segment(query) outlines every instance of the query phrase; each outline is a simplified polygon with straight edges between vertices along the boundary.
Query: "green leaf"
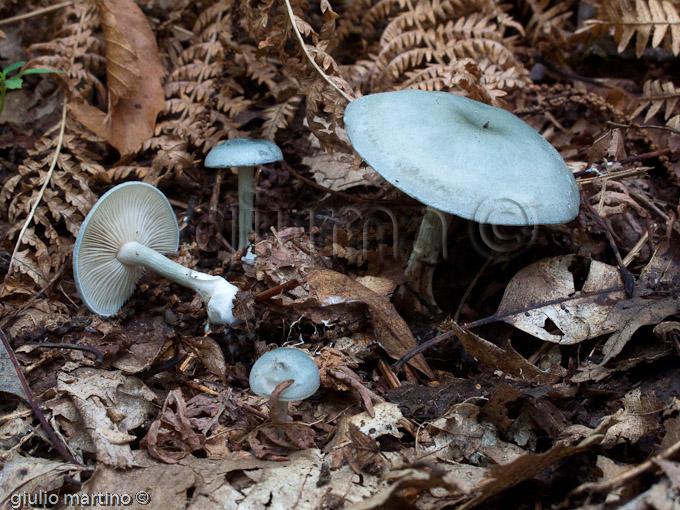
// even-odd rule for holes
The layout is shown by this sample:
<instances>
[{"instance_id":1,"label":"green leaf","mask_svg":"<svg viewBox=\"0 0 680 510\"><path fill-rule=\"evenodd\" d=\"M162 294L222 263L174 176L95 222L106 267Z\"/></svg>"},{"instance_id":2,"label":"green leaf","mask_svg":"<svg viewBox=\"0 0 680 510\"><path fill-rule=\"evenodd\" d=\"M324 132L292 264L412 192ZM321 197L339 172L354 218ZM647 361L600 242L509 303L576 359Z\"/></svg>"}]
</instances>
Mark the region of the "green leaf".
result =
<instances>
[{"instance_id":1,"label":"green leaf","mask_svg":"<svg viewBox=\"0 0 680 510\"><path fill-rule=\"evenodd\" d=\"M23 79L17 77L13 77L7 80L6 79L5 85L7 89L20 89L22 86Z\"/></svg>"},{"instance_id":2,"label":"green leaf","mask_svg":"<svg viewBox=\"0 0 680 510\"><path fill-rule=\"evenodd\" d=\"M16 75L16 77L33 74L48 73L65 73L65 71L56 70L42 69L36 68L32 68L27 70L26 70Z\"/></svg>"},{"instance_id":3,"label":"green leaf","mask_svg":"<svg viewBox=\"0 0 680 510\"><path fill-rule=\"evenodd\" d=\"M3 70L3 74L7 75L9 73L15 70L20 68L27 63L23 61L21 62L16 62L8 66L4 69Z\"/></svg>"}]
</instances>

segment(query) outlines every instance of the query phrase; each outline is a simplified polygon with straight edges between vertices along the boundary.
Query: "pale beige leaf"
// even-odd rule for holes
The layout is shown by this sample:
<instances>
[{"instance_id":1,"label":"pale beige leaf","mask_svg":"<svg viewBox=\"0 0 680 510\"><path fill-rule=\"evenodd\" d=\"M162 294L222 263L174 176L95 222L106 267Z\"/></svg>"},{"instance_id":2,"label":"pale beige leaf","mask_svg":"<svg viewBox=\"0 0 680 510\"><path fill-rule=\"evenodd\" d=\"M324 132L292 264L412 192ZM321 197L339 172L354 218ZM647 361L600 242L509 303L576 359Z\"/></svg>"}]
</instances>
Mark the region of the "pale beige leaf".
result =
<instances>
[{"instance_id":1,"label":"pale beige leaf","mask_svg":"<svg viewBox=\"0 0 680 510\"><path fill-rule=\"evenodd\" d=\"M586 281L581 291L576 293L573 274L569 269L576 259L576 255L568 255L541 260L519 271L509 282L497 312L498 315L513 314L504 321L542 340L563 344L572 344L615 330L607 321L609 310L620 299L624 299L623 283L616 267L592 260ZM551 329L553 324L559 330L555 332Z\"/></svg>"},{"instance_id":2,"label":"pale beige leaf","mask_svg":"<svg viewBox=\"0 0 680 510\"><path fill-rule=\"evenodd\" d=\"M357 166L355 159L352 155L338 152L331 154L319 150L316 154L304 157L301 162L310 168L317 183L336 191L340 191L358 186L377 186L384 181L371 167L361 167Z\"/></svg>"}]
</instances>

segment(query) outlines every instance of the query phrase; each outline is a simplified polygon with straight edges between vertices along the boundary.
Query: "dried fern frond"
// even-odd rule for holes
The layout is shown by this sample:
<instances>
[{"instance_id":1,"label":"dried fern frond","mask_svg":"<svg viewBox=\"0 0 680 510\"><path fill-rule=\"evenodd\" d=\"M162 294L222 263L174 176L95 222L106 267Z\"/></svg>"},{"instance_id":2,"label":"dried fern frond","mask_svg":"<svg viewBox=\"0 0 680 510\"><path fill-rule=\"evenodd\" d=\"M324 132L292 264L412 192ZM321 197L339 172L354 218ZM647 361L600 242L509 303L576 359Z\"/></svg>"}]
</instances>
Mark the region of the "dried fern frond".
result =
<instances>
[{"instance_id":1,"label":"dried fern frond","mask_svg":"<svg viewBox=\"0 0 680 510\"><path fill-rule=\"evenodd\" d=\"M89 186L90 178L104 176L104 170L100 163L105 152L98 138L85 130L70 117L66 115L61 149L57 152L58 138L56 126L49 129L28 153L28 157L18 168L18 174L5 182L0 194L6 206L5 212L12 227L7 231L6 242L15 244L13 267L40 287L44 286L66 263L81 222L97 199ZM53 41L33 45L29 51L46 54L35 58L30 62L35 66L68 70L70 75L56 75L67 87L73 101L85 101L92 96L100 100L105 97L103 85L99 77L104 68L100 53L102 46L101 40L93 35L99 26L99 15L94 2L77 1L63 10L60 20L61 27ZM19 285L10 290L6 285L5 292L22 292ZM19 233L24 229L20 241L27 249L19 249Z\"/></svg>"},{"instance_id":2,"label":"dried fern frond","mask_svg":"<svg viewBox=\"0 0 680 510\"><path fill-rule=\"evenodd\" d=\"M166 103L162 116L156 126L155 135L167 137L166 146L188 141L189 149L195 148L204 153L223 139L242 135L240 129L241 123L235 118L251 106L251 102L241 97L242 87L234 80L224 76L224 62L227 57L225 49L232 41L231 1L221 1L209 7L199 14L193 28L194 37L189 41L187 47L177 53L176 66L164 85ZM144 173L144 180L156 180L160 176L155 172L146 173L136 170L137 175ZM165 168L182 169L184 165L179 163ZM145 146L150 147L154 142Z\"/></svg>"},{"instance_id":3,"label":"dried fern frond","mask_svg":"<svg viewBox=\"0 0 680 510\"><path fill-rule=\"evenodd\" d=\"M301 105L305 106L305 114L310 127L325 149L331 151L345 148L329 132L326 126L333 132L336 126L341 125L347 97L352 95L351 88L342 74L347 68L341 68L330 53L337 44L336 27L337 15L327 0L319 1L320 25L318 14L308 20L303 16L309 13L309 6L304 0L293 0L282 5L266 0L255 8L244 6L248 30L257 42L259 59L275 59L283 65L278 69L268 68L267 80L278 78L278 83L270 91L277 103L265 107L262 134L263 138L272 139L278 131L288 126ZM246 55L245 59L250 65L254 58ZM310 23L315 19L315 27Z\"/></svg>"},{"instance_id":4,"label":"dried fern frond","mask_svg":"<svg viewBox=\"0 0 680 510\"><path fill-rule=\"evenodd\" d=\"M570 10L574 0L557 1L549 0L523 0L524 6L523 13L531 12L531 16L525 25L525 29L528 40L534 45L540 34L549 34L562 29L568 18L573 14Z\"/></svg>"},{"instance_id":5,"label":"dried fern frond","mask_svg":"<svg viewBox=\"0 0 680 510\"><path fill-rule=\"evenodd\" d=\"M20 272L27 275L39 286L44 286L52 274L60 269L70 254L70 248L82 221L96 200L96 195L89 189L89 177L103 174L104 168L89 157L81 142L71 134L67 134L50 181L50 187L46 188L34 215L32 224L24 232L22 242L29 245L29 250L18 250L15 257L15 268ZM15 241L35 202L38 198L57 145L57 138L49 132L29 152L29 157L18 169L20 175L7 181L0 192L0 197L7 200L7 216L12 226L7 233L7 239Z\"/></svg>"},{"instance_id":6,"label":"dried fern frond","mask_svg":"<svg viewBox=\"0 0 680 510\"><path fill-rule=\"evenodd\" d=\"M675 85L671 82L662 82L659 80L648 80L643 85L643 93L640 99L640 104L630 117L635 118L648 107L650 107L645 116L644 122L646 122L654 116L665 104L664 120L668 120L672 115L680 97L680 88L676 89Z\"/></svg>"},{"instance_id":7,"label":"dried fern frond","mask_svg":"<svg viewBox=\"0 0 680 510\"><path fill-rule=\"evenodd\" d=\"M269 107L264 110L264 122L262 132L262 137L267 140L274 141L277 132L281 129L287 128L293 118L298 106L301 101L301 96L295 95L286 100Z\"/></svg>"},{"instance_id":8,"label":"dried fern frond","mask_svg":"<svg viewBox=\"0 0 680 510\"><path fill-rule=\"evenodd\" d=\"M618 43L618 51L623 52L628 46L634 35L636 35L635 50L636 56L640 58L650 42L652 48L659 47L663 42L663 47L677 56L680 52L680 16L677 5L672 0L635 0L634 5L632 0L603 0L602 4L603 8L598 14L603 18L586 21L586 27L601 24L608 25L614 28L614 38Z\"/></svg>"},{"instance_id":9,"label":"dried fern frond","mask_svg":"<svg viewBox=\"0 0 680 510\"><path fill-rule=\"evenodd\" d=\"M388 90L397 86L400 81L412 79L413 74L407 77L407 73L416 73L432 65L441 68L440 76L451 73L442 68L454 65L460 59L472 59L479 62L488 61L503 69L520 68L521 64L517 62L512 51L507 47L501 37L495 32L491 38L477 37L469 37L469 34L457 32L452 22L445 25L440 25L424 34L418 30L403 33L386 45L376 59L376 63L373 69L373 90ZM517 73L515 84L520 84L522 80ZM428 44L428 40L434 41L434 45ZM487 26L484 22L477 26Z\"/></svg>"},{"instance_id":10,"label":"dried fern frond","mask_svg":"<svg viewBox=\"0 0 680 510\"><path fill-rule=\"evenodd\" d=\"M522 68L513 51L517 34L523 33L522 27L506 13L506 7L494 2L481 1L418 0L414 3L410 0L391 1L379 0L365 17L364 23L389 17L388 24L383 28L379 41L379 50L375 58L368 85L371 92L387 91L397 88L415 87L429 90L460 89L494 104L496 98L506 93L500 88L520 86L526 81L526 74L514 71ZM478 62L488 62L482 69L491 69L488 64L495 64L494 74L501 70L510 70L507 80L487 79L488 87L483 87L481 82L482 76L476 78L473 72L455 79L455 74L468 65L468 59ZM517 33L509 36L505 34L510 28Z\"/></svg>"}]
</instances>

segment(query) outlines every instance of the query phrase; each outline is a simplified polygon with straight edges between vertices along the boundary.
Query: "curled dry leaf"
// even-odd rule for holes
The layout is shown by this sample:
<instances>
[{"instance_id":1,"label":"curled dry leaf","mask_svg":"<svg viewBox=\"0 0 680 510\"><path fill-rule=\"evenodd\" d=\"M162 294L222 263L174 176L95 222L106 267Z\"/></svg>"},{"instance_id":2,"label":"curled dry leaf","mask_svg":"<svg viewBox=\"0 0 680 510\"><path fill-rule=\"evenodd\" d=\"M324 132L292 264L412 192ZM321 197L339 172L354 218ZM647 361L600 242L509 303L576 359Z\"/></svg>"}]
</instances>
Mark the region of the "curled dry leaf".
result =
<instances>
[{"instance_id":1,"label":"curled dry leaf","mask_svg":"<svg viewBox=\"0 0 680 510\"><path fill-rule=\"evenodd\" d=\"M336 191L340 191L359 186L378 186L385 181L370 167L360 167L356 165L355 157L353 155L339 152L333 154L329 154L325 152L320 152L316 154L302 158L302 163L310 168L317 183Z\"/></svg>"},{"instance_id":2,"label":"curled dry leaf","mask_svg":"<svg viewBox=\"0 0 680 510\"><path fill-rule=\"evenodd\" d=\"M71 104L71 110L79 121L99 136L104 138L123 155L133 153L146 140L152 136L157 114L164 109L164 95L160 81L164 74L154 35L144 14L132 0L98 0L102 28L106 42L107 78L109 89L109 109L106 114L92 105L80 104Z\"/></svg>"},{"instance_id":3,"label":"curled dry leaf","mask_svg":"<svg viewBox=\"0 0 680 510\"><path fill-rule=\"evenodd\" d=\"M187 415L187 406L180 390L174 390L169 393L163 408L163 414L152 423L146 435L141 442L141 446L147 449L151 456L169 464L175 464L189 454L203 447L206 437L195 431L190 420Z\"/></svg>"},{"instance_id":4,"label":"curled dry leaf","mask_svg":"<svg viewBox=\"0 0 680 510\"><path fill-rule=\"evenodd\" d=\"M129 444L137 438L128 433L138 427L148 419L153 409L152 402L156 395L138 379L125 376L119 372L88 369L81 371L75 376L61 372L58 376L57 389L70 397L96 450L97 460L107 465L125 469L134 465L133 454Z\"/></svg>"},{"instance_id":5,"label":"curled dry leaf","mask_svg":"<svg viewBox=\"0 0 680 510\"><path fill-rule=\"evenodd\" d=\"M566 370L559 366L552 366L550 371L544 371L532 364L513 349L509 342L502 348L459 326L453 322L452 328L465 349L478 360L493 368L523 380L534 380L541 383L551 384L556 382L566 375Z\"/></svg>"},{"instance_id":6,"label":"curled dry leaf","mask_svg":"<svg viewBox=\"0 0 680 510\"><path fill-rule=\"evenodd\" d=\"M389 356L395 359L399 359L408 352L417 347L417 343L407 324L398 313L388 298L379 295L370 289L342 274L331 270L313 270L308 273L308 281L310 301L306 304L314 304L321 307L352 303L361 303L368 307L369 312L375 335L379 344ZM432 379L434 375L422 355L418 355L407 363Z\"/></svg>"}]
</instances>

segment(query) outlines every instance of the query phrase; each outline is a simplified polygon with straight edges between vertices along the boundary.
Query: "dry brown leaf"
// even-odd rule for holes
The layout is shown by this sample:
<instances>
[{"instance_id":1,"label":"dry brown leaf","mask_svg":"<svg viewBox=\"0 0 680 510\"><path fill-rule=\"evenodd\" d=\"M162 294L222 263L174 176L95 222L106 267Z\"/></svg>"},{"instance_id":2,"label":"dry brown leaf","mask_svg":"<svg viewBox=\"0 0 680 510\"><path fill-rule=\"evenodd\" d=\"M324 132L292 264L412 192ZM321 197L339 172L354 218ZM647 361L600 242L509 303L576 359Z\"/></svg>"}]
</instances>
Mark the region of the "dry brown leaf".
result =
<instances>
[{"instance_id":1,"label":"dry brown leaf","mask_svg":"<svg viewBox=\"0 0 680 510\"><path fill-rule=\"evenodd\" d=\"M433 444L430 448L437 452L437 456L444 461L463 462L475 465L486 465L490 461L497 464L505 464L520 458L525 452L519 445L503 440L495 426L480 417L480 407L470 403L459 403L450 408L445 415L430 422L428 428Z\"/></svg>"},{"instance_id":2,"label":"dry brown leaf","mask_svg":"<svg viewBox=\"0 0 680 510\"><path fill-rule=\"evenodd\" d=\"M408 352L417 347L417 343L408 326L389 300L343 274L329 270L313 270L308 273L307 279L311 298L322 307L341 304L360 303L368 307L374 331L379 344L389 356L395 359L399 359ZM431 378L434 377L423 356L419 354L407 363Z\"/></svg>"},{"instance_id":3,"label":"dry brown leaf","mask_svg":"<svg viewBox=\"0 0 680 510\"><path fill-rule=\"evenodd\" d=\"M129 98L134 96L142 79L142 68L140 60L129 40L121 31L118 18L112 9L118 10L125 4L112 0L98 0L102 27L106 44L107 70L107 80L112 106L121 98ZM120 21L126 22L119 13Z\"/></svg>"},{"instance_id":4,"label":"dry brown leaf","mask_svg":"<svg viewBox=\"0 0 680 510\"><path fill-rule=\"evenodd\" d=\"M603 347L604 358L602 364L607 362L620 353L635 332L642 326L656 324L680 310L680 296L677 292L678 284L680 277L680 241L674 239L670 242L662 242L657 249L649 263L642 271L637 281L632 298L618 302L608 317L608 322L616 327L615 333L611 335Z\"/></svg>"},{"instance_id":5,"label":"dry brown leaf","mask_svg":"<svg viewBox=\"0 0 680 510\"><path fill-rule=\"evenodd\" d=\"M345 457L352 469L358 474L364 472L377 475L382 471L385 466L385 462L381 455L380 449L375 439L364 433L353 423L349 423L349 436L351 441L351 445L345 446L344 451Z\"/></svg>"},{"instance_id":6,"label":"dry brown leaf","mask_svg":"<svg viewBox=\"0 0 680 510\"><path fill-rule=\"evenodd\" d=\"M523 380L534 380L538 382L550 384L558 381L566 374L566 370L559 366L553 366L549 372L543 371L528 361L515 351L509 343L503 348L496 345L453 323L452 328L465 349L477 359L493 368L514 376Z\"/></svg>"},{"instance_id":7,"label":"dry brown leaf","mask_svg":"<svg viewBox=\"0 0 680 510\"><path fill-rule=\"evenodd\" d=\"M594 141L592 145L587 151L589 164L602 162L605 159L609 161L615 160L623 160L626 156L625 147L624 145L625 141L623 133L620 127L607 132Z\"/></svg>"},{"instance_id":8,"label":"dry brown leaf","mask_svg":"<svg viewBox=\"0 0 680 510\"><path fill-rule=\"evenodd\" d=\"M98 461L108 465L120 468L130 467L134 464L132 452L129 444L137 438L128 433L138 427L148 419L153 410L152 401L156 398L154 393L138 379L125 376L119 372L115 372L91 369L82 369L76 376L64 373L59 373L57 386L58 390L68 395L76 408L95 447Z\"/></svg>"},{"instance_id":9,"label":"dry brown leaf","mask_svg":"<svg viewBox=\"0 0 680 510\"><path fill-rule=\"evenodd\" d=\"M99 136L104 138L123 155L130 154L137 150L144 141L150 138L153 134L157 114L164 109L164 94L160 82L164 74L155 38L147 20L143 13L132 0L99 0L102 26L106 40L107 72L109 87L109 109L106 114L92 105L78 104L71 105L71 109L79 121Z\"/></svg>"},{"instance_id":10,"label":"dry brown leaf","mask_svg":"<svg viewBox=\"0 0 680 510\"><path fill-rule=\"evenodd\" d=\"M141 442L141 446L147 449L150 455L168 464L175 464L188 455L202 447L206 439L204 435L196 431L187 415L187 406L180 390L172 390L168 395L163 408L163 414L152 423L146 435Z\"/></svg>"},{"instance_id":11,"label":"dry brown leaf","mask_svg":"<svg viewBox=\"0 0 680 510\"><path fill-rule=\"evenodd\" d=\"M62 461L56 461L30 456L26 456L17 453L3 462L2 490L0 494L0 508L20 508L15 503L10 505L10 497L14 495L32 495L35 501L39 493L45 494L49 492L56 491L64 484L64 478L68 476L75 476L83 467L66 463ZM21 505L21 508L31 508L27 505Z\"/></svg>"}]
</instances>

